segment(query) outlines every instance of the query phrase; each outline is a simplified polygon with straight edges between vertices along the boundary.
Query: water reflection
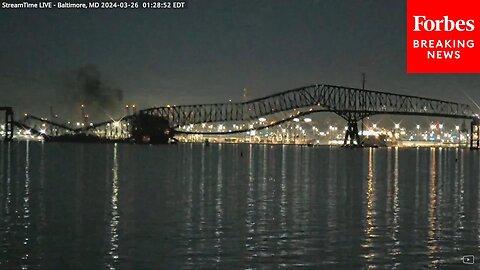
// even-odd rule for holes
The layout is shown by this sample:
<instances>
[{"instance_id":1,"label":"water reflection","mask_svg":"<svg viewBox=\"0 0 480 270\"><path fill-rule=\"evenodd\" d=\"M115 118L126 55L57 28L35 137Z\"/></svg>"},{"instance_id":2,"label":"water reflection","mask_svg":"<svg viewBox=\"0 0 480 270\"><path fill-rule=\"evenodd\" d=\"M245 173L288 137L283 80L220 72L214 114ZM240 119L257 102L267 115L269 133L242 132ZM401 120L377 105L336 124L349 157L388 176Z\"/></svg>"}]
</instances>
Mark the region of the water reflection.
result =
<instances>
[{"instance_id":1,"label":"water reflection","mask_svg":"<svg viewBox=\"0 0 480 270\"><path fill-rule=\"evenodd\" d=\"M76 145L40 144L32 142L1 144L0 169L0 239L0 269L96 269L104 267L111 269L260 269L304 267L315 269L384 269L455 268L464 252L474 253L479 245L479 157L474 152L451 149L348 149L329 147L266 146L240 145L186 145L147 147L124 145Z\"/></svg>"},{"instance_id":2,"label":"water reflection","mask_svg":"<svg viewBox=\"0 0 480 270\"><path fill-rule=\"evenodd\" d=\"M23 217L18 217L19 219L23 218L24 236L23 244L24 246L24 253L22 257L23 262L22 263L22 269L27 269L29 264L28 259L29 261L29 248L30 240L29 242L30 225L31 227L30 220L30 175L29 177L30 169L30 143L26 141L25 160L25 165L24 169L25 175L24 187L23 204Z\"/></svg>"},{"instance_id":3,"label":"water reflection","mask_svg":"<svg viewBox=\"0 0 480 270\"><path fill-rule=\"evenodd\" d=\"M118 259L118 242L119 236L118 227L120 219L118 208L119 182L118 184L118 146L116 143L113 148L113 157L112 180L112 187L111 185L112 192L110 202L111 207L110 234L110 248L108 253L111 260L106 264L110 269L114 270Z\"/></svg>"},{"instance_id":4,"label":"water reflection","mask_svg":"<svg viewBox=\"0 0 480 270\"><path fill-rule=\"evenodd\" d=\"M374 193L375 195L375 187L374 170L375 172L374 153L375 149L371 148L369 149L368 166L368 178L367 176L368 185L366 197L367 197L367 208L365 218L366 225L365 234L365 242L362 246L367 249L367 253L364 257L370 265L374 262L376 254L373 249L374 248L373 244L374 240L377 236L375 230L376 224L375 217L376 219Z\"/></svg>"},{"instance_id":5,"label":"water reflection","mask_svg":"<svg viewBox=\"0 0 480 270\"><path fill-rule=\"evenodd\" d=\"M393 256L394 267L398 267L398 257L400 254L399 245L400 247L399 230L399 216L400 212L399 197L399 148L395 146L394 151L394 161L393 184L393 218L392 231L393 249L391 253Z\"/></svg>"},{"instance_id":6,"label":"water reflection","mask_svg":"<svg viewBox=\"0 0 480 270\"><path fill-rule=\"evenodd\" d=\"M439 263L439 259L438 254L439 250L437 240L438 242L437 227L437 176L436 171L437 167L436 160L436 149L431 147L430 166L430 195L428 213L428 221L429 225L428 236L428 242L429 256L433 267L437 267Z\"/></svg>"}]
</instances>

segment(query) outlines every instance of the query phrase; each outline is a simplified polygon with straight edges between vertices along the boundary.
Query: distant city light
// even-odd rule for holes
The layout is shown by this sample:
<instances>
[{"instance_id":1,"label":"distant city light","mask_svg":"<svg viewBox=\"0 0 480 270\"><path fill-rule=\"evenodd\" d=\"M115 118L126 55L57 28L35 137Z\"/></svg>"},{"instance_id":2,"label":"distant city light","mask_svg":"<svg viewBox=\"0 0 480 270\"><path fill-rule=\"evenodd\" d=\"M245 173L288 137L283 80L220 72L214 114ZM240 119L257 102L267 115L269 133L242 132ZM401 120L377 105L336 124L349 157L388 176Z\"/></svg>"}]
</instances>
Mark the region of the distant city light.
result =
<instances>
[{"instance_id":1,"label":"distant city light","mask_svg":"<svg viewBox=\"0 0 480 270\"><path fill-rule=\"evenodd\" d=\"M420 128L420 125L418 123L416 126L417 130L421 129Z\"/></svg>"},{"instance_id":2,"label":"distant city light","mask_svg":"<svg viewBox=\"0 0 480 270\"><path fill-rule=\"evenodd\" d=\"M395 129L399 129L400 128L400 124L399 123L395 123Z\"/></svg>"}]
</instances>

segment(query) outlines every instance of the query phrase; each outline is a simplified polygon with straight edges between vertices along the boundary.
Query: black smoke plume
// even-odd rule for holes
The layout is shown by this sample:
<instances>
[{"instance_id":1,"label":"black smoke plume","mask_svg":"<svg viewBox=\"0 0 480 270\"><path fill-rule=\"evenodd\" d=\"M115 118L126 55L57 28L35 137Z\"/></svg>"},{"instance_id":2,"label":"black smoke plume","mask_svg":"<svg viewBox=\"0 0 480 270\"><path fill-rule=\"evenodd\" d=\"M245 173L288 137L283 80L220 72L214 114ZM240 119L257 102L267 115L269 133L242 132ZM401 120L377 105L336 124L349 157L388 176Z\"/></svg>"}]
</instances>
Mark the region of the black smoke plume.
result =
<instances>
[{"instance_id":1,"label":"black smoke plume","mask_svg":"<svg viewBox=\"0 0 480 270\"><path fill-rule=\"evenodd\" d=\"M91 120L101 120L107 118L107 116L115 116L122 111L123 92L121 89L113 87L104 82L100 72L95 65L86 65L75 70L66 75L65 87L69 90L67 93L71 93L71 97L74 104L78 106L83 103L86 108L86 112L91 115Z\"/></svg>"}]
</instances>

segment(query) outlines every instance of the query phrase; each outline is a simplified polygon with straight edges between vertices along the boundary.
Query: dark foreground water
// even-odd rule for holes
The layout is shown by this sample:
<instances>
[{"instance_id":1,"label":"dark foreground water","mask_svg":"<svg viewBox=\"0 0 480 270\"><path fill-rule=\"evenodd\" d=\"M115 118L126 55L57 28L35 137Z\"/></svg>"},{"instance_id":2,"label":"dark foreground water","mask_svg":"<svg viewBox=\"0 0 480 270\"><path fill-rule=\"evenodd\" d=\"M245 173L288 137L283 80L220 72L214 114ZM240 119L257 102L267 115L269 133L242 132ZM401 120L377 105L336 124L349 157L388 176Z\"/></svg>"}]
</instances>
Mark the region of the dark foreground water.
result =
<instances>
[{"instance_id":1,"label":"dark foreground water","mask_svg":"<svg viewBox=\"0 0 480 270\"><path fill-rule=\"evenodd\" d=\"M363 269L367 268L400 269L439 268L444 269L473 269L479 265L463 266L460 257L467 254L480 255L479 152L451 149L349 149L322 147L226 145L176 145L154 146L123 145L44 144L23 142L0 145L0 269L264 269L291 268L301 267L311 269Z\"/></svg>"}]
</instances>

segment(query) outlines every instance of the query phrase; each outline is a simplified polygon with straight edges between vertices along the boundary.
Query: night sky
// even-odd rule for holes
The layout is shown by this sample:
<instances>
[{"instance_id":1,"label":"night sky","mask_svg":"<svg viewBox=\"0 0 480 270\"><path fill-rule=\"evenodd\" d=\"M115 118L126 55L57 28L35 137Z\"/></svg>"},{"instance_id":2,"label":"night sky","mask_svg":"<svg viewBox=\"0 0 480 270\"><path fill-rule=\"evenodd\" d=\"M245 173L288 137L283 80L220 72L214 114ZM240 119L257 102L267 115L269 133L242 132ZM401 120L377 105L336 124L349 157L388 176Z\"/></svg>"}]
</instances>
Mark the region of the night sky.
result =
<instances>
[{"instance_id":1,"label":"night sky","mask_svg":"<svg viewBox=\"0 0 480 270\"><path fill-rule=\"evenodd\" d=\"M17 114L25 112L47 116L51 105L57 113L65 116L80 101L68 83L68 78L86 66L97 70L106 89L123 90L122 104L135 103L141 108L171 104L179 104L242 101L243 89L247 88L248 97L254 98L314 83L324 83L361 87L361 72L367 73L367 88L471 103L466 97L464 91L479 102L480 75L410 75L406 73L405 26L406 1L313 0L309 1L258 0L252 1L190 0L188 9L178 10L50 10L0 10L0 105L14 106Z\"/></svg>"}]
</instances>

